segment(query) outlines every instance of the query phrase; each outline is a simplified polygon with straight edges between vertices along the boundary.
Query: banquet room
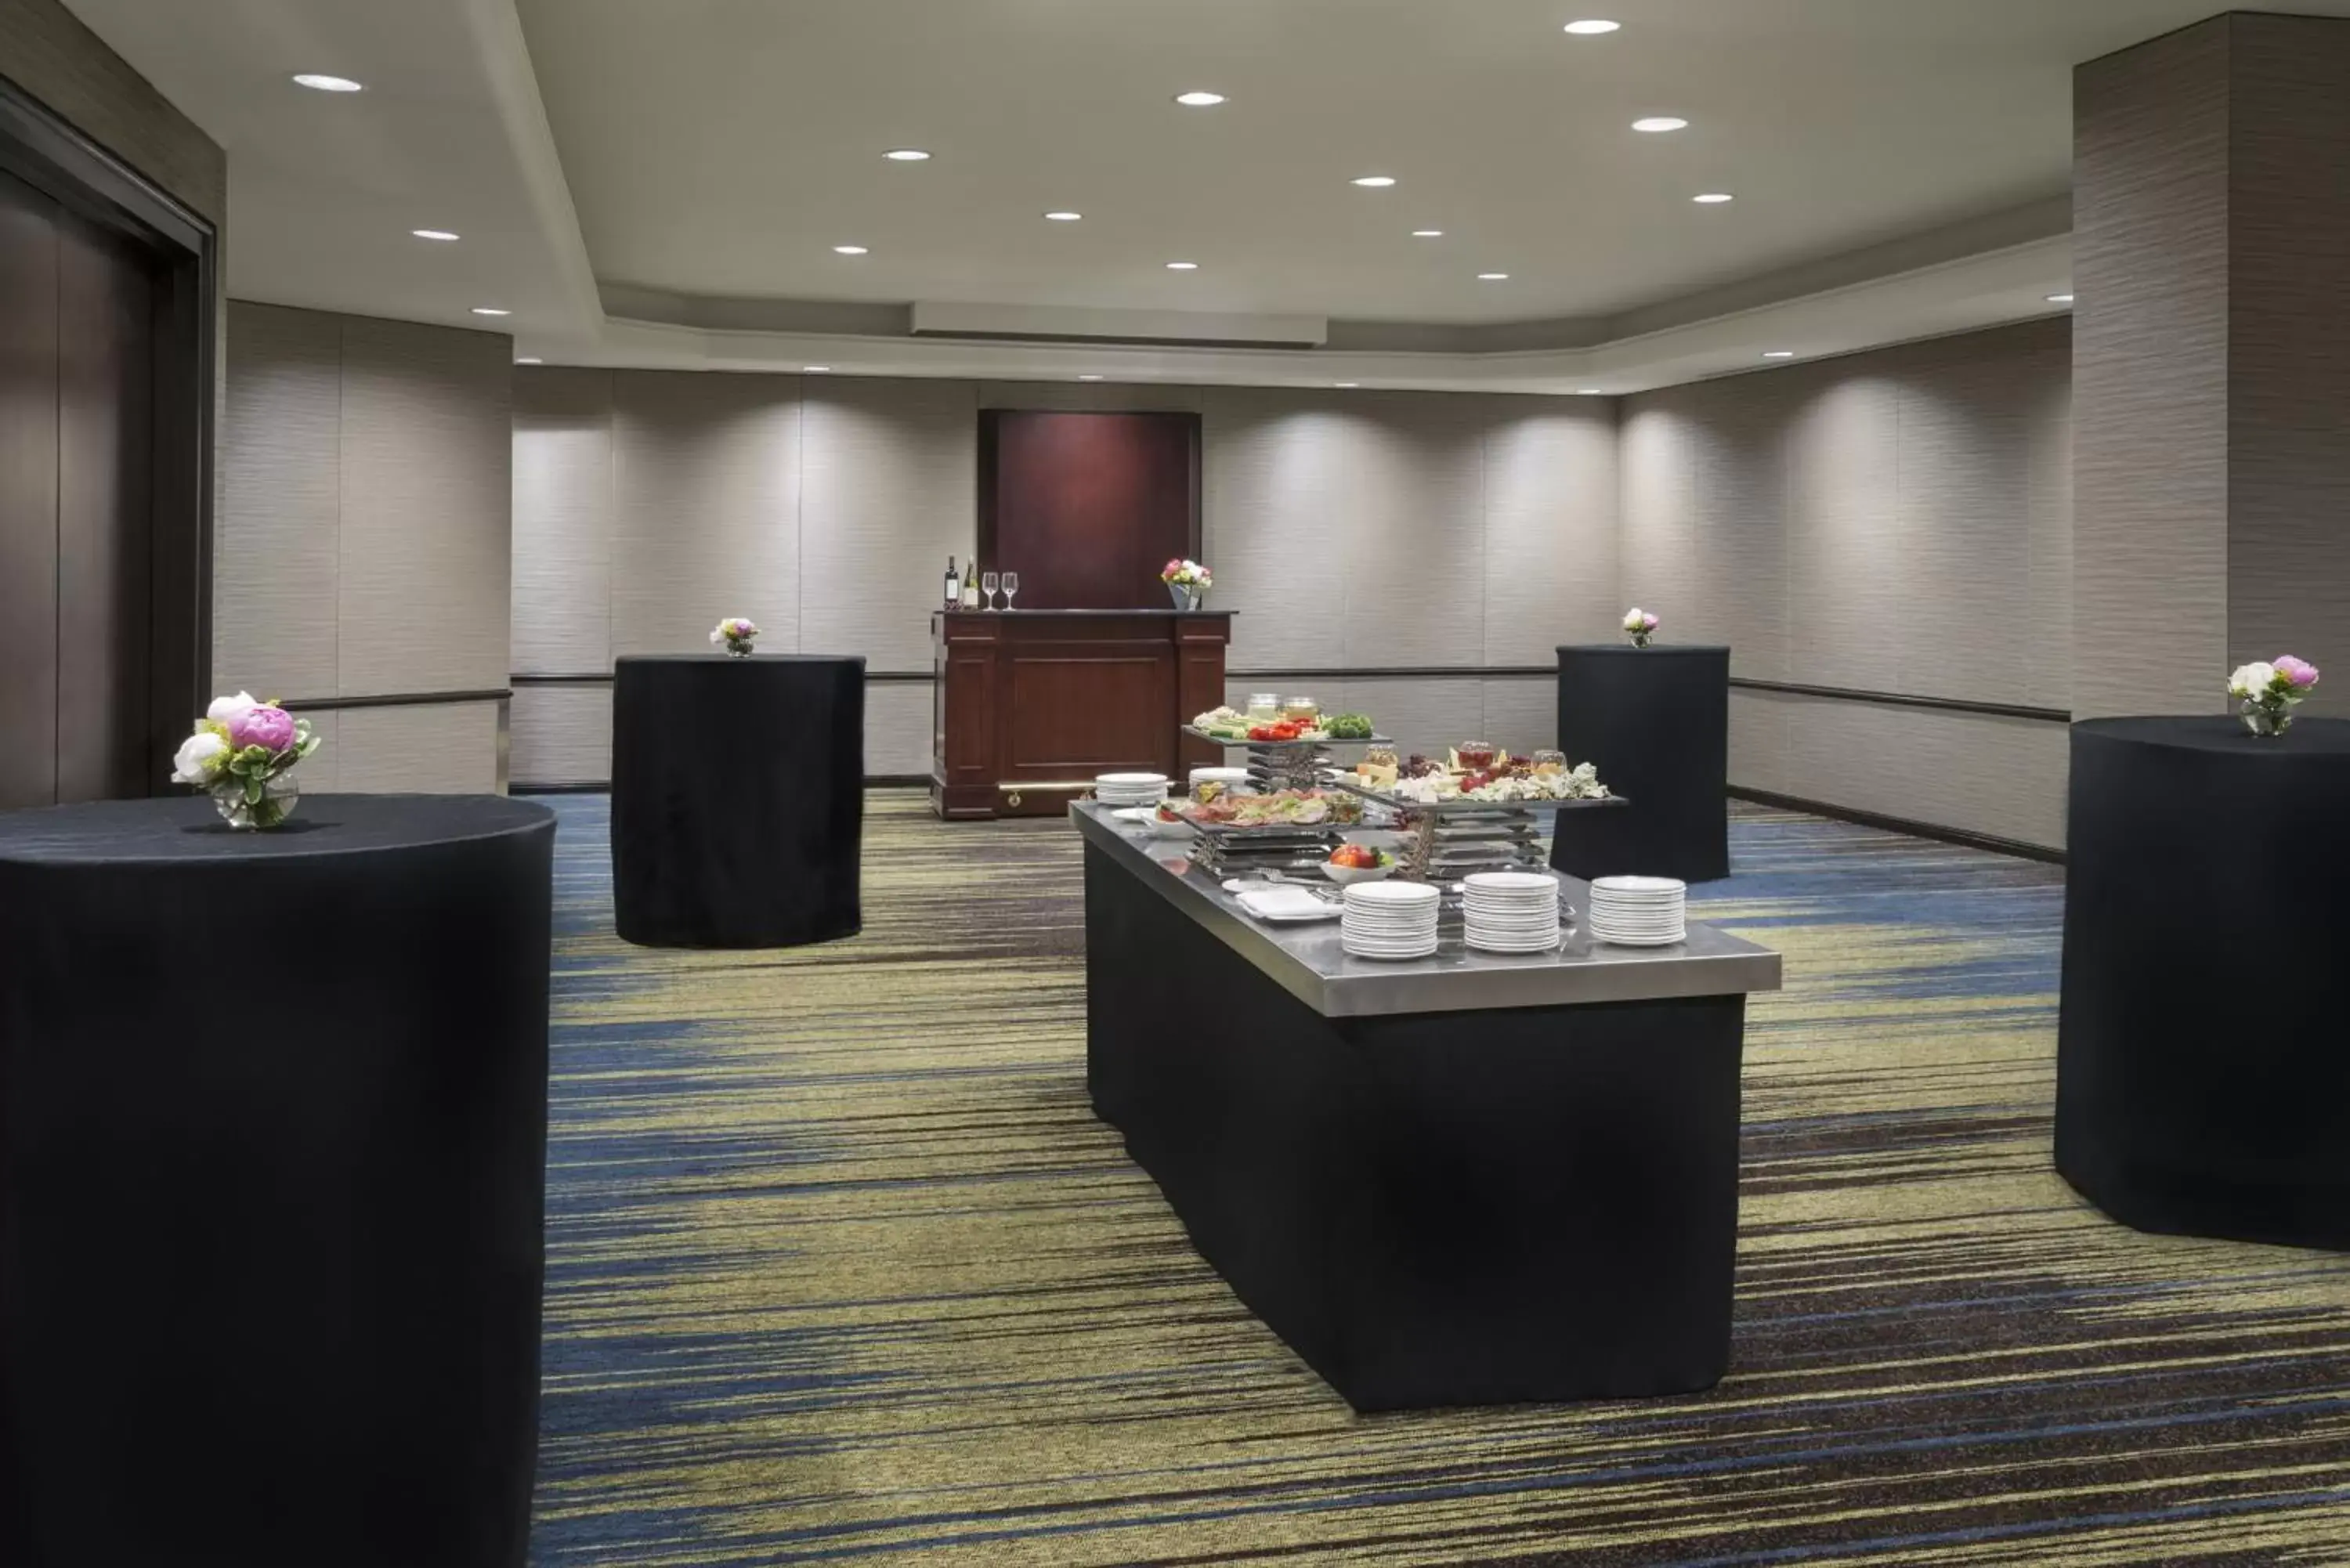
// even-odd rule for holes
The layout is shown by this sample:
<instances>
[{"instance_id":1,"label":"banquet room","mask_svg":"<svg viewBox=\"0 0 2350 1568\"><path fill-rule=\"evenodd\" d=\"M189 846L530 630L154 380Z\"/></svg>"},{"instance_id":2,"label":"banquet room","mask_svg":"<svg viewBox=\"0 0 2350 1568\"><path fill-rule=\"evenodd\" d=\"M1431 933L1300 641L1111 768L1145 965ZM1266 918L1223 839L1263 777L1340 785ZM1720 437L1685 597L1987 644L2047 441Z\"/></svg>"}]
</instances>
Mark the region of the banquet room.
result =
<instances>
[{"instance_id":1,"label":"banquet room","mask_svg":"<svg viewBox=\"0 0 2350 1568\"><path fill-rule=\"evenodd\" d=\"M2142 0L0 0L0 1565L9 1568L1084 1567L2350 1564L2350 0L2269 13Z\"/></svg>"}]
</instances>

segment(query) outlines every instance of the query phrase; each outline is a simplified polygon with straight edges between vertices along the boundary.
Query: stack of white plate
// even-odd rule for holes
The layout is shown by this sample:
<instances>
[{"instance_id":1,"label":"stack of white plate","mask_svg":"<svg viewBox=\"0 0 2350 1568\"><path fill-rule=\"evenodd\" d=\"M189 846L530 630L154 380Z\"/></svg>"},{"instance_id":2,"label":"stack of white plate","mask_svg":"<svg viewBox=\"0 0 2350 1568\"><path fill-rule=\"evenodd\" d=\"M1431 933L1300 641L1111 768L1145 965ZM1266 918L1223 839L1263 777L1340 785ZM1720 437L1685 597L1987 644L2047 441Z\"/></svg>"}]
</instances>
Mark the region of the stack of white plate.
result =
<instances>
[{"instance_id":1,"label":"stack of white plate","mask_svg":"<svg viewBox=\"0 0 2350 1568\"><path fill-rule=\"evenodd\" d=\"M1619 945L1655 946L1680 943L1685 938L1685 884L1679 879L1635 876L1600 877L1591 884L1588 919L1591 934L1599 940Z\"/></svg>"},{"instance_id":2,"label":"stack of white plate","mask_svg":"<svg viewBox=\"0 0 2350 1568\"><path fill-rule=\"evenodd\" d=\"M1464 938L1471 948L1499 953L1534 953L1555 950L1560 941L1559 884L1547 874L1530 872L1488 872L1470 875L1463 879Z\"/></svg>"},{"instance_id":3,"label":"stack of white plate","mask_svg":"<svg viewBox=\"0 0 2350 1568\"><path fill-rule=\"evenodd\" d=\"M1437 950L1440 892L1436 887L1417 883L1385 881L1350 885L1345 890L1341 938L1346 953L1363 958L1400 960L1428 957Z\"/></svg>"},{"instance_id":4,"label":"stack of white plate","mask_svg":"<svg viewBox=\"0 0 2350 1568\"><path fill-rule=\"evenodd\" d=\"M1099 775L1095 782L1095 796L1104 806L1113 808L1154 805L1165 798L1170 782L1167 775L1155 773L1115 773Z\"/></svg>"}]
</instances>

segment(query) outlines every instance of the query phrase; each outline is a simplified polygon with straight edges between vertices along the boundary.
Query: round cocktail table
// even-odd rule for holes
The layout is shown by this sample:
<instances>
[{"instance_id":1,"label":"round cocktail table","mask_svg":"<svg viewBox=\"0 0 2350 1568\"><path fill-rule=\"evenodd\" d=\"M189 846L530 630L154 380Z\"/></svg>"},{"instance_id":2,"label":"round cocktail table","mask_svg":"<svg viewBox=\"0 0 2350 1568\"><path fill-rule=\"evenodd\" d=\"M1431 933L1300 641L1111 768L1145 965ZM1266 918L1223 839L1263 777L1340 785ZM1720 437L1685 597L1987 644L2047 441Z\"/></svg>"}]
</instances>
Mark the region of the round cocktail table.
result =
<instances>
[{"instance_id":1,"label":"round cocktail table","mask_svg":"<svg viewBox=\"0 0 2350 1568\"><path fill-rule=\"evenodd\" d=\"M203 798L111 803L0 814L0 1562L303 1568L520 1568L527 1544L538 1401L553 815L503 797L308 796L285 830L233 833Z\"/></svg>"},{"instance_id":2,"label":"round cocktail table","mask_svg":"<svg viewBox=\"0 0 2350 1568\"><path fill-rule=\"evenodd\" d=\"M2110 1216L2145 1231L2350 1249L2350 975L2340 961L2350 934L2350 722L2304 718L2281 739L2254 738L2233 718L2095 719L2073 727L2055 1161L2065 1179Z\"/></svg>"},{"instance_id":3,"label":"round cocktail table","mask_svg":"<svg viewBox=\"0 0 2350 1568\"><path fill-rule=\"evenodd\" d=\"M1555 868L1582 878L1624 874L1669 877L1694 883L1729 875L1727 787L1728 682L1731 650L1726 647L1679 646L1640 649L1621 645L1561 646L1557 650L1558 744L1574 763L1593 762L1603 783L1629 801L1621 810L1558 813L1550 863Z\"/></svg>"},{"instance_id":4,"label":"round cocktail table","mask_svg":"<svg viewBox=\"0 0 2350 1568\"><path fill-rule=\"evenodd\" d=\"M785 948L853 935L859 931L865 661L860 657L718 656L625 657L616 661L611 818L616 923L620 937L641 945L702 948Z\"/></svg>"}]
</instances>

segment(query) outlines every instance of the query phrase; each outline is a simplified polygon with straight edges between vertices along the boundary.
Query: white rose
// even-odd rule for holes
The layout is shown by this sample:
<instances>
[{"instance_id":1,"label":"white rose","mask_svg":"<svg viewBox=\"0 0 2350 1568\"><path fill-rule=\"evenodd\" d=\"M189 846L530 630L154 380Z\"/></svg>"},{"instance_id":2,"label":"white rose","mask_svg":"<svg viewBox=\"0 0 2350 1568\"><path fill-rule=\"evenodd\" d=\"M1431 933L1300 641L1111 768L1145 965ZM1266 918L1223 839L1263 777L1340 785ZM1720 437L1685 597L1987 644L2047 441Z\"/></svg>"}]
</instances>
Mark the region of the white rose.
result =
<instances>
[{"instance_id":1,"label":"white rose","mask_svg":"<svg viewBox=\"0 0 2350 1568\"><path fill-rule=\"evenodd\" d=\"M2258 661L2242 666L2231 678L2230 693L2241 697L2256 696L2266 692L2276 680L2276 671L2272 665L2264 661Z\"/></svg>"},{"instance_id":2,"label":"white rose","mask_svg":"<svg viewBox=\"0 0 2350 1568\"><path fill-rule=\"evenodd\" d=\"M1645 623L1645 613L1637 607L1627 611L1624 618L1623 628L1629 631L1643 629Z\"/></svg>"},{"instance_id":3,"label":"white rose","mask_svg":"<svg viewBox=\"0 0 2350 1568\"><path fill-rule=\"evenodd\" d=\"M227 725L260 705L249 692L240 691L234 697L216 698L208 708L206 717L213 722Z\"/></svg>"},{"instance_id":4,"label":"white rose","mask_svg":"<svg viewBox=\"0 0 2350 1568\"><path fill-rule=\"evenodd\" d=\"M208 783L223 763L229 749L227 742L215 733L205 731L193 733L181 747L175 755L172 783L197 784Z\"/></svg>"}]
</instances>

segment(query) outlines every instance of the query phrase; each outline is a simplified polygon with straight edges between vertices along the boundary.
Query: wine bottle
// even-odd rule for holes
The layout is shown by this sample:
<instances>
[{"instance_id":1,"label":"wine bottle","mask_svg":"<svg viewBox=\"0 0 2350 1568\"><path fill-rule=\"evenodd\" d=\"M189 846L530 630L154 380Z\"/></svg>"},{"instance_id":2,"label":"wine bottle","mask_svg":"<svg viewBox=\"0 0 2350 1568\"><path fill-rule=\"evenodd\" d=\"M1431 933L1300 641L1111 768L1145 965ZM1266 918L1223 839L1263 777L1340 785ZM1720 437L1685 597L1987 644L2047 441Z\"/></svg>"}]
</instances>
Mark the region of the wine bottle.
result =
<instances>
[{"instance_id":1,"label":"wine bottle","mask_svg":"<svg viewBox=\"0 0 2350 1568\"><path fill-rule=\"evenodd\" d=\"M981 607L979 580L980 574L975 556L972 561L966 564L962 587L962 606L967 609L976 609Z\"/></svg>"},{"instance_id":2,"label":"wine bottle","mask_svg":"<svg viewBox=\"0 0 2350 1568\"><path fill-rule=\"evenodd\" d=\"M945 588L945 607L951 608L960 607L962 597L962 581L955 566L954 557L951 555L949 558L944 577Z\"/></svg>"}]
</instances>

